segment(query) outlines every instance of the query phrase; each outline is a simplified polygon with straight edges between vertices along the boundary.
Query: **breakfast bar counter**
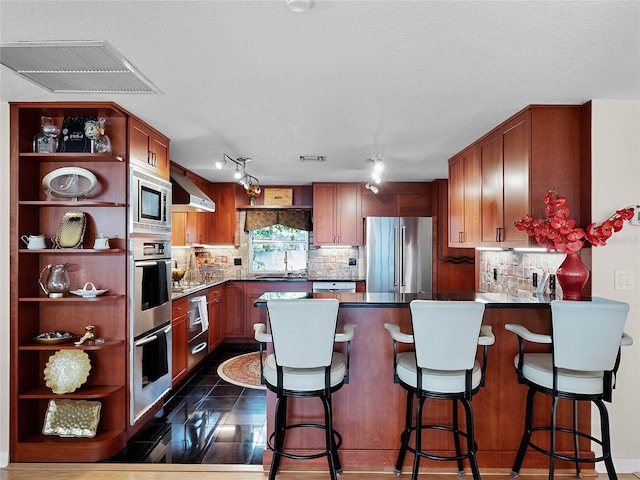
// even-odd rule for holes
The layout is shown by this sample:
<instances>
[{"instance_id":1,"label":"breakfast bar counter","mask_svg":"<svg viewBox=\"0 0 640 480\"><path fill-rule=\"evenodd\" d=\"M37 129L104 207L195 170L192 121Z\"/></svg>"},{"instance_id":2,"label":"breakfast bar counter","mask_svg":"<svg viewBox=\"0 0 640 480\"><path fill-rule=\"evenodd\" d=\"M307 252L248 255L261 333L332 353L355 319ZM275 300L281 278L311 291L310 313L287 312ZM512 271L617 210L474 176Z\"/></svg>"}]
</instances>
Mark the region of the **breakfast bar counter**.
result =
<instances>
[{"instance_id":1,"label":"breakfast bar counter","mask_svg":"<svg viewBox=\"0 0 640 480\"><path fill-rule=\"evenodd\" d=\"M478 460L481 470L510 472L523 431L527 386L518 385L513 361L518 349L517 337L503 328L508 323L518 323L537 333L550 333L550 297L546 296L469 292L449 292L433 294L266 292L253 305L264 310L259 317L267 324L266 301L272 298L337 298L340 302L338 332L346 322L357 325L351 348L350 381L333 395L334 428L342 435L343 443L339 450L343 468L347 471L375 469L393 472L400 443L400 434L404 427L406 392L400 385L394 383L392 339L384 327L385 322L398 323L403 332L411 333L410 302L415 299L446 301L478 301L486 304L483 324L492 326L496 341L489 349L485 386L473 398ZM286 445L292 450L302 454L323 443L322 433L303 433L294 429L287 433ZM288 410L291 419L322 417L321 403L306 399L298 403L293 399ZM450 455L452 447L451 435L446 432L430 431L423 441L434 451ZM428 400L425 404L425 419L447 420L451 415L451 402ZM548 457L532 450L525 458L522 471L548 467ZM558 426L568 426L572 421L571 402L560 400L558 407ZM267 391L267 436L273 431L273 413L275 409L275 393ZM535 419L545 420L549 417L550 401L542 395L538 398ZM437 462L422 459L424 467L457 472L455 462ZM590 430L590 411L588 403L579 409L579 422L586 432ZM573 451L572 437L559 435L557 449L568 453ZM304 462L304 468L326 469L326 458ZM588 440L580 439L580 457L593 458ZM559 461L555 465L558 473L573 468L570 463ZM296 468L296 461L282 458L282 468ZM272 451L265 449L263 464L268 471ZM549 351L549 345L531 345L530 351ZM410 471L413 455L407 455L403 471ZM398 343L399 349L411 347ZM592 464L584 464L585 469L593 468ZM338 342L337 349L346 347ZM548 447L543 440L539 445Z\"/></svg>"}]
</instances>

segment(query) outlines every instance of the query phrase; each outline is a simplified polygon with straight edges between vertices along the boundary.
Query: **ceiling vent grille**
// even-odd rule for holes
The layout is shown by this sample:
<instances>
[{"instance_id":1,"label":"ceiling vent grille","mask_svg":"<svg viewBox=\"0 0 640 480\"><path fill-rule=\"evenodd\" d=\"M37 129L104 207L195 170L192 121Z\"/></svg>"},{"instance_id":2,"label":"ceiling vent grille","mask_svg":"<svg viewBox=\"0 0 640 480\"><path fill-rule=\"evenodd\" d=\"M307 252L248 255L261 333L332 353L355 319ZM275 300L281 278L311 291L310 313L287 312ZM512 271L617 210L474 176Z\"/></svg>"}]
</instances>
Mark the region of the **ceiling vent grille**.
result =
<instances>
[{"instance_id":1,"label":"ceiling vent grille","mask_svg":"<svg viewBox=\"0 0 640 480\"><path fill-rule=\"evenodd\" d=\"M68 42L8 42L0 44L0 63L6 66L32 82L54 93L150 93L157 94L162 93L118 52L106 41L70 41Z\"/></svg>"}]
</instances>

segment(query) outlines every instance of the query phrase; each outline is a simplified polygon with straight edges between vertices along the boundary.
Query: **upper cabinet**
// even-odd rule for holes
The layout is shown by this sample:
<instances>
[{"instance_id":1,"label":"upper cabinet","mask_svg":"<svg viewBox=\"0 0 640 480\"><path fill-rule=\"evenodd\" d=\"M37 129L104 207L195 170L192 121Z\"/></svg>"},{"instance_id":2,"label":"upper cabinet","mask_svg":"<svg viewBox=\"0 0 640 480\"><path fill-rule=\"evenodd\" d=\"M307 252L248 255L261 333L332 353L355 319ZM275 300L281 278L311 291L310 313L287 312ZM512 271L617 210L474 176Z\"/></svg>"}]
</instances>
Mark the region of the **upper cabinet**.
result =
<instances>
[{"instance_id":1,"label":"upper cabinet","mask_svg":"<svg viewBox=\"0 0 640 480\"><path fill-rule=\"evenodd\" d=\"M346 183L313 183L313 214L314 236L313 241L314 245L340 245L359 246L363 244L363 226L362 222L360 184Z\"/></svg>"},{"instance_id":2,"label":"upper cabinet","mask_svg":"<svg viewBox=\"0 0 640 480\"><path fill-rule=\"evenodd\" d=\"M480 189L481 185L479 156L477 146L472 146L454 157L449 162L449 176L448 189L449 201L448 232L449 246L454 247L463 247L472 246L478 242L480 237Z\"/></svg>"},{"instance_id":3,"label":"upper cabinet","mask_svg":"<svg viewBox=\"0 0 640 480\"><path fill-rule=\"evenodd\" d=\"M210 232L211 236L211 243L217 245L239 245L239 239L236 234L237 221L236 218L236 207L237 203L236 198L239 187L238 183L213 183L211 193L216 206L216 211L213 215L214 221L214 225Z\"/></svg>"},{"instance_id":4,"label":"upper cabinet","mask_svg":"<svg viewBox=\"0 0 640 480\"><path fill-rule=\"evenodd\" d=\"M131 117L129 120L129 133L130 143L129 158L131 163L146 169L158 177L169 180L170 159L169 152L169 139L151 127L136 118Z\"/></svg>"},{"instance_id":5,"label":"upper cabinet","mask_svg":"<svg viewBox=\"0 0 640 480\"><path fill-rule=\"evenodd\" d=\"M535 246L535 241L514 227L513 223L529 213L535 217L545 217L543 198L549 189L555 188L566 197L576 216L580 218L581 200L580 195L581 163L588 169L588 159L581 157L581 122L582 106L530 106L506 121L449 161L450 186L449 207L450 231L449 246L496 246L505 248ZM479 208L476 207L478 187L478 165L479 169ZM476 233L476 225L480 226L479 239Z\"/></svg>"},{"instance_id":6,"label":"upper cabinet","mask_svg":"<svg viewBox=\"0 0 640 480\"><path fill-rule=\"evenodd\" d=\"M361 185L362 213L363 218L374 216L391 216L412 217L433 216L434 196L432 192L433 187L431 183L421 182L385 182L379 186L379 192L375 194Z\"/></svg>"}]
</instances>

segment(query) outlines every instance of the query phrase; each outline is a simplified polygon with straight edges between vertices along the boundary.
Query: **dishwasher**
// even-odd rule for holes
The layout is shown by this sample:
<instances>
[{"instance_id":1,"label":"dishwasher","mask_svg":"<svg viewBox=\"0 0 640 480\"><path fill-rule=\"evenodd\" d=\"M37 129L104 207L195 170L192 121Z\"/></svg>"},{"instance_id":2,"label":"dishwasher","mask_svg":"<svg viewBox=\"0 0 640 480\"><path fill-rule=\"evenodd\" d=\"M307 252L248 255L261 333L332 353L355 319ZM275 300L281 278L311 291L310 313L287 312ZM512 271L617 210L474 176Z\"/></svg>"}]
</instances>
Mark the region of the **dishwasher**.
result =
<instances>
[{"instance_id":1,"label":"dishwasher","mask_svg":"<svg viewBox=\"0 0 640 480\"><path fill-rule=\"evenodd\" d=\"M356 282L346 281L314 281L312 285L312 293L324 292L347 293L356 293Z\"/></svg>"}]
</instances>

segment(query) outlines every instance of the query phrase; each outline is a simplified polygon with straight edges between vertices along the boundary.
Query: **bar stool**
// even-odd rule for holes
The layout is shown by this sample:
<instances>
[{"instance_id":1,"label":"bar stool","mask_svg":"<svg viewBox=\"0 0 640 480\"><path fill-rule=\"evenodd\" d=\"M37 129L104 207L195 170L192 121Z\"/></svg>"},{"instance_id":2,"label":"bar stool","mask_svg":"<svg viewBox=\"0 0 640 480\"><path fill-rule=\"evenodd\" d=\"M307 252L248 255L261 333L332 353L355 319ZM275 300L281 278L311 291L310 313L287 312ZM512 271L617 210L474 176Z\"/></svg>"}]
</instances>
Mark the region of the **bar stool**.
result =
<instances>
[{"instance_id":1,"label":"bar stool","mask_svg":"<svg viewBox=\"0 0 640 480\"><path fill-rule=\"evenodd\" d=\"M407 450L415 455L411 480L417 480L420 461L422 457L434 460L457 461L459 476L464 474L463 460L468 459L475 480L481 480L476 457L477 447L474 436L473 414L470 401L484 383L488 346L495 342L491 327L481 325L485 308L484 304L476 302L454 301L445 302L439 301L413 300L410 304L413 335L402 333L397 324L384 323L393 338L394 358L394 383L400 383L407 391L405 430L400 435L401 444L394 472L396 476L400 475ZM422 450L422 431L431 429L452 432L455 455L439 455ZM427 398L452 401L452 426L423 423L423 406ZM466 432L460 430L458 422L458 403L462 404L465 412ZM398 352L397 342L414 344L414 351ZM483 346L482 364L476 359L478 344ZM461 449L460 436L465 437L467 447L464 454ZM409 445L413 431L415 448ZM414 413L413 401L417 396L417 408Z\"/></svg>"},{"instance_id":2,"label":"bar stool","mask_svg":"<svg viewBox=\"0 0 640 480\"><path fill-rule=\"evenodd\" d=\"M356 325L346 324L343 333L336 334L337 319L339 303L337 299L305 299L283 300L267 300L268 317L271 333L267 333L265 324L254 324L255 335L262 353L263 343L273 342L273 352L261 366L261 374L268 389L276 393L275 427L267 442L268 447L274 452L268 480L274 480L282 457L303 460L327 456L331 479L335 480L341 471L338 449L342 442L340 434L333 429L331 395L349 381L350 342L354 335ZM284 450L286 431L296 428L319 428L325 430L325 445L323 451L306 455L289 453ZM320 398L324 408L324 424L312 423L287 424L287 400L291 398ZM333 351L334 342L347 342L347 355Z\"/></svg>"},{"instance_id":3,"label":"bar stool","mask_svg":"<svg viewBox=\"0 0 640 480\"><path fill-rule=\"evenodd\" d=\"M621 346L632 345L633 339L623 331L629 309L626 303L598 298L589 301L551 301L552 335L534 334L522 325L508 324L504 328L518 335L519 351L514 360L519 383L529 386L526 403L525 426L520 446L510 475L517 479L528 446L550 457L548 478L553 480L555 458L575 463L576 475L580 477L580 463L604 461L610 480L617 479L611 454L608 413L604 401L611 402L620 360ZM581 432L578 425L577 408L579 401L590 401L596 405L600 414L601 438L592 437L590 432ZM539 392L552 397L549 425L533 427L534 395ZM571 400L573 405L573 422L571 428L556 426L556 412L559 398ZM602 455L594 458L579 458L579 437L599 444L602 448ZM556 436L557 432L569 434L573 437L573 456L557 453ZM552 345L551 353L525 353L525 341ZM549 450L542 447L531 438L535 432L549 432Z\"/></svg>"}]
</instances>

